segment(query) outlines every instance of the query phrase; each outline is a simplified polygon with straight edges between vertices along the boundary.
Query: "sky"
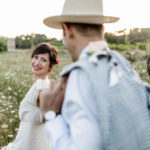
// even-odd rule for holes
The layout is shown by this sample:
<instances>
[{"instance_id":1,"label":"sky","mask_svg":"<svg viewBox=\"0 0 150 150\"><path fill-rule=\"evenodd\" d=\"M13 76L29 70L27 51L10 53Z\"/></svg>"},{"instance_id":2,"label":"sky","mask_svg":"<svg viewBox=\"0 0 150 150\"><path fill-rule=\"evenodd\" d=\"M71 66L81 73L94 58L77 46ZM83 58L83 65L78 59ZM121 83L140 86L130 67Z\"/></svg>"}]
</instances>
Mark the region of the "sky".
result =
<instances>
[{"instance_id":1,"label":"sky","mask_svg":"<svg viewBox=\"0 0 150 150\"><path fill-rule=\"evenodd\" d=\"M43 24L43 19L47 17L52 13L56 13L59 9L60 8L59 3L63 1L64 0L0 0L0 36L4 36L12 38L18 35L35 33L44 34L49 37L54 37L58 39L61 39L62 35L62 31L54 29L47 27ZM105 24L105 31L108 32L114 32L120 30L133 28L137 27L141 27L150 28L150 0L103 0L104 6L104 14L107 15L116 16L121 18L118 22L111 24ZM80 2L80 0L75 1Z\"/></svg>"}]
</instances>

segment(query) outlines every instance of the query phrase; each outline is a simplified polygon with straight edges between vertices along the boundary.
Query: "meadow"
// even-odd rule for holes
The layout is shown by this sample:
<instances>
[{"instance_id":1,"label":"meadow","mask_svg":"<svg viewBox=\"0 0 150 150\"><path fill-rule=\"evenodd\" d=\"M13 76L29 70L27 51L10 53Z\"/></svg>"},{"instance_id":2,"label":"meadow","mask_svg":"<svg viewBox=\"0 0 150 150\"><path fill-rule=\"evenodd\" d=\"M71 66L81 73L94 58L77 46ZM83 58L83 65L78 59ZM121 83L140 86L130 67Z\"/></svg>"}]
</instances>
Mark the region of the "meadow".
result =
<instances>
[{"instance_id":1,"label":"meadow","mask_svg":"<svg viewBox=\"0 0 150 150\"><path fill-rule=\"evenodd\" d=\"M13 141L17 133L19 124L18 112L19 108L20 101L21 101L31 86L33 81L30 63L31 61L31 50L15 50L17 51L6 53L0 53L0 147L1 147L8 144L9 142ZM59 56L58 61L59 59L59 64L58 64L50 75L50 78L57 80L59 79L59 74L63 67L64 66L71 62L71 59L67 51L61 50L59 52Z\"/></svg>"},{"instance_id":2,"label":"meadow","mask_svg":"<svg viewBox=\"0 0 150 150\"><path fill-rule=\"evenodd\" d=\"M6 53L8 52L0 53L0 147L1 147L8 144L9 142L13 141L17 133L19 124L19 119L18 115L19 105L21 101L30 87L31 87L33 78L32 77L31 67L30 64L31 60L30 56L31 54L31 50L15 50L17 51ZM64 66L70 63L71 59L67 51L65 50L60 50L59 53L59 65L56 65L55 69L54 70L50 76L51 79L58 80L59 78L59 74ZM139 74L144 81L149 82L149 78L147 74L146 67L146 60L144 57L144 59L133 61L132 64L133 67Z\"/></svg>"}]
</instances>

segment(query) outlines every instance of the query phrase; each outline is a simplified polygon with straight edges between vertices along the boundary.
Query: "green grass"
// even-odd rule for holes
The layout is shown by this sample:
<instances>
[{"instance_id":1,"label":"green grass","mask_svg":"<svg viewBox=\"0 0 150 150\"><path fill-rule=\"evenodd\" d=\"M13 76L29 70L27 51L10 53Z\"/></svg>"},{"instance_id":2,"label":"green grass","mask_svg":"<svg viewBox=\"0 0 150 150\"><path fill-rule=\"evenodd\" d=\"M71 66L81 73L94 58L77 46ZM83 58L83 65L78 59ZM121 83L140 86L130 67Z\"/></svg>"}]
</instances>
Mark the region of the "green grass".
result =
<instances>
[{"instance_id":1,"label":"green grass","mask_svg":"<svg viewBox=\"0 0 150 150\"><path fill-rule=\"evenodd\" d=\"M119 44L111 43L113 44L109 43L108 44L110 49L120 51L127 51L136 49L145 50L146 50L146 43L142 43L130 44Z\"/></svg>"},{"instance_id":2,"label":"green grass","mask_svg":"<svg viewBox=\"0 0 150 150\"><path fill-rule=\"evenodd\" d=\"M19 124L18 112L20 101L22 100L26 93L28 91L32 84L32 75L31 68L30 64L31 60L30 58L31 52L30 50L25 50L19 51L18 49L18 51L6 53L0 53L0 147L6 145L14 139L17 133ZM59 74L62 69L64 65L66 65L71 62L71 60L67 51L62 50L62 52L60 49L59 56L59 65L56 65L55 69L53 71L50 75L50 78L57 80L59 79Z\"/></svg>"},{"instance_id":3,"label":"green grass","mask_svg":"<svg viewBox=\"0 0 150 150\"><path fill-rule=\"evenodd\" d=\"M18 51L6 53L0 53L0 147L1 147L8 144L9 142L13 141L17 133L19 124L18 112L20 101L22 100L26 93L28 91L32 84L32 75L31 68L30 64L31 60L30 58L31 52L30 50L18 50ZM59 53L59 65L57 65L51 74L49 78L57 80L59 79L59 74L64 66L70 63L71 59L68 53L64 50L60 50ZM144 60L140 61L140 60L133 63L132 64L134 68L138 71L143 80L149 82L149 79L146 70L146 61Z\"/></svg>"}]
</instances>

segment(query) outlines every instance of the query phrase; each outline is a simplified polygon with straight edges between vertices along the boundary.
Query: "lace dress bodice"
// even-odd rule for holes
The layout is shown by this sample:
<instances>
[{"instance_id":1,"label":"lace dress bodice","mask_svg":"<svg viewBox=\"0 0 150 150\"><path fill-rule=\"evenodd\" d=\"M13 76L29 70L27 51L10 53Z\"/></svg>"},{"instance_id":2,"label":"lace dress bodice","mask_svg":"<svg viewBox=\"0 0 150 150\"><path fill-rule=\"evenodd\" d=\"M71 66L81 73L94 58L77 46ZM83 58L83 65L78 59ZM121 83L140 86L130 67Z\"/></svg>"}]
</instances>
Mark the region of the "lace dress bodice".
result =
<instances>
[{"instance_id":1,"label":"lace dress bodice","mask_svg":"<svg viewBox=\"0 0 150 150\"><path fill-rule=\"evenodd\" d=\"M32 86L29 90L26 95L22 101L20 105L19 113L20 123L19 130L15 140L11 143L2 149L3 150L51 150L50 142L44 131L44 126L42 118L42 113L40 109L37 105L37 101L39 94L40 91L46 88L48 88L49 84L49 80L44 80L38 79Z\"/></svg>"}]
</instances>

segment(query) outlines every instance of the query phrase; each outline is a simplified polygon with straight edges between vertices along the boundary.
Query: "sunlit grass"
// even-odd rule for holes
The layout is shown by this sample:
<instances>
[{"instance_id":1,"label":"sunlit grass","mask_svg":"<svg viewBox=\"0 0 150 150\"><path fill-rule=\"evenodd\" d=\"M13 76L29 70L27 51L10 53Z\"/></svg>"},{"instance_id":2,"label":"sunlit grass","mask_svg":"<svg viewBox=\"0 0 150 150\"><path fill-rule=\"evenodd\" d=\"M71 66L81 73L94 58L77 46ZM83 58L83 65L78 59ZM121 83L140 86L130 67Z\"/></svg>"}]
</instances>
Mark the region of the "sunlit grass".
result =
<instances>
[{"instance_id":1,"label":"sunlit grass","mask_svg":"<svg viewBox=\"0 0 150 150\"><path fill-rule=\"evenodd\" d=\"M31 60L30 58L31 52L30 50L20 50L22 51L18 51L6 53L0 53L0 147L1 147L8 144L9 142L13 141L16 135L18 130L19 122L18 113L19 105L24 96L31 86L32 84L32 75L31 68L30 64ZM71 59L68 53L64 50L60 50L59 53L59 65L56 65L56 66L52 73L51 72L50 78L57 80L59 79L59 74L65 65L70 63ZM146 70L146 60L142 60L141 62L140 60L133 63L132 64L135 69L136 69L143 80L149 82L149 79Z\"/></svg>"},{"instance_id":2,"label":"sunlit grass","mask_svg":"<svg viewBox=\"0 0 150 150\"><path fill-rule=\"evenodd\" d=\"M18 51L6 53L0 53L0 147L6 145L14 139L17 133L19 124L18 112L20 101L22 100L26 93L28 91L32 84L32 75L30 63L31 61L30 56L31 54L31 50L21 50L23 51ZM55 69L53 71L50 76L50 78L57 80L59 79L59 74L62 69L63 66L71 62L68 52L63 50L59 52L59 65L56 65Z\"/></svg>"}]
</instances>

